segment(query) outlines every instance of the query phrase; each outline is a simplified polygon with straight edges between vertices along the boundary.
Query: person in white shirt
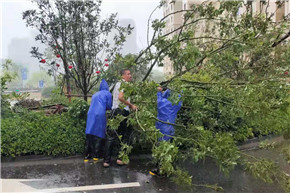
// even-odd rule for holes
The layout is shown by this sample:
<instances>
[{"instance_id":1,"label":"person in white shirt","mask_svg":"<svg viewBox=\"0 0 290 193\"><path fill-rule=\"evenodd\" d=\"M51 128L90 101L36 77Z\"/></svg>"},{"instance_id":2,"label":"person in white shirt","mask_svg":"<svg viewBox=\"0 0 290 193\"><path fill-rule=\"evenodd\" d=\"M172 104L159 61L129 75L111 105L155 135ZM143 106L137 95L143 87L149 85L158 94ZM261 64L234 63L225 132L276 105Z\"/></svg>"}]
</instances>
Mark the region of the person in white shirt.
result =
<instances>
[{"instance_id":1,"label":"person in white shirt","mask_svg":"<svg viewBox=\"0 0 290 193\"><path fill-rule=\"evenodd\" d=\"M132 78L132 77L131 73L129 69L123 69L121 72L122 80L119 82L117 82L114 88L113 93L113 95L112 116L114 117L120 114L126 117L129 115L129 111L130 109L134 111L137 110L137 106L133 105L130 101L130 97L126 100L124 97L124 91L120 89L122 83L130 82ZM113 151L113 147L117 147L119 153L119 144L118 135L122 135L125 142L130 143L129 140L131 134L132 129L131 128L127 126L127 118L120 123L120 124L117 130L107 129L107 138L105 148L105 153L103 166L106 168L110 166L112 153ZM123 161L119 159L117 159L117 164L120 165L124 165ZM121 109L120 106L121 103L127 106L123 109Z\"/></svg>"}]
</instances>

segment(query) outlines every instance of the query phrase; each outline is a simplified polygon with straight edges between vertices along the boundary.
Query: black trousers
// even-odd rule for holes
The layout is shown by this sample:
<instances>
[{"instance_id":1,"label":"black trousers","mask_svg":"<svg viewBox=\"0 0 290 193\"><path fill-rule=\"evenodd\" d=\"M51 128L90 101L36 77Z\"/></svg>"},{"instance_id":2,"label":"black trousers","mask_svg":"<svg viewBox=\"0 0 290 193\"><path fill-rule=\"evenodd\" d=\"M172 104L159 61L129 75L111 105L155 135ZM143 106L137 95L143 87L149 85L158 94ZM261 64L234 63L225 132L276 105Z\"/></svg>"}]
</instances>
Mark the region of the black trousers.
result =
<instances>
[{"instance_id":1,"label":"black trousers","mask_svg":"<svg viewBox=\"0 0 290 193\"><path fill-rule=\"evenodd\" d=\"M85 151L85 156L86 156L94 158L98 158L100 157L100 153L101 143L102 139L99 137L93 135L87 134L86 134Z\"/></svg>"},{"instance_id":2,"label":"black trousers","mask_svg":"<svg viewBox=\"0 0 290 193\"><path fill-rule=\"evenodd\" d=\"M111 157L113 153L113 149L115 148L116 152L118 152L119 154L120 148L120 140L118 139L118 135L122 135L122 141L130 145L131 145L132 130L131 126L127 126L127 119L124 119L120 124L118 128L115 130L108 128L106 134L107 137L105 145L104 160L105 163L110 163L111 161ZM116 108L118 109L113 110L112 113L111 117L113 118L117 116L118 115L122 115L126 117L129 115L129 111L122 109Z\"/></svg>"}]
</instances>

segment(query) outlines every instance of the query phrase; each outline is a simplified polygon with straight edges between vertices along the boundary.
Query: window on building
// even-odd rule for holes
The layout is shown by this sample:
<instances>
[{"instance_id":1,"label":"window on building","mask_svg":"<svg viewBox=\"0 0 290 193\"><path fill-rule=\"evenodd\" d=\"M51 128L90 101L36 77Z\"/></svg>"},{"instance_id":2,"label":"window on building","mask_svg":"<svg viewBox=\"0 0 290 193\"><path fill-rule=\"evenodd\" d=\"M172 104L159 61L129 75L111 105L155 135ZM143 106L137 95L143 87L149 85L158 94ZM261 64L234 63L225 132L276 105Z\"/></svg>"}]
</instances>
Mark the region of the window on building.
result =
<instances>
[{"instance_id":1,"label":"window on building","mask_svg":"<svg viewBox=\"0 0 290 193\"><path fill-rule=\"evenodd\" d=\"M184 10L186 10L186 2L184 5Z\"/></svg>"}]
</instances>

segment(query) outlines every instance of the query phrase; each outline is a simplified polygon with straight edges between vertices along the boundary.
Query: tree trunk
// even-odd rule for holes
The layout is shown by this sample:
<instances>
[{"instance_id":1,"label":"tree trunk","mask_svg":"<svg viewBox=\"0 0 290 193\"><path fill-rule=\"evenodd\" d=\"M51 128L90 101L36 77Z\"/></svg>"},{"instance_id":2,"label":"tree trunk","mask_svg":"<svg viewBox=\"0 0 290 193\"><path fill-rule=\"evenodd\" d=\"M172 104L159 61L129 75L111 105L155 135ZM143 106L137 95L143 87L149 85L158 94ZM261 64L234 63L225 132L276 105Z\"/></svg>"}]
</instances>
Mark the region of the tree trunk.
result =
<instances>
[{"instance_id":1,"label":"tree trunk","mask_svg":"<svg viewBox=\"0 0 290 193\"><path fill-rule=\"evenodd\" d=\"M87 102L87 93L84 93L84 97L83 97L86 102Z\"/></svg>"},{"instance_id":2,"label":"tree trunk","mask_svg":"<svg viewBox=\"0 0 290 193\"><path fill-rule=\"evenodd\" d=\"M67 73L65 76L67 87L67 92L69 100L70 103L71 101L71 95L70 97L71 92L71 88L69 79L69 75Z\"/></svg>"},{"instance_id":3,"label":"tree trunk","mask_svg":"<svg viewBox=\"0 0 290 193\"><path fill-rule=\"evenodd\" d=\"M87 102L88 95L87 97L88 94L87 89L87 88L84 88L83 93L83 99Z\"/></svg>"},{"instance_id":4,"label":"tree trunk","mask_svg":"<svg viewBox=\"0 0 290 193\"><path fill-rule=\"evenodd\" d=\"M87 102L88 87L87 81L86 78L88 77L85 76L86 74L84 70L83 69L83 74L82 72L83 78L82 76L83 80L83 96L84 94L83 99Z\"/></svg>"}]
</instances>

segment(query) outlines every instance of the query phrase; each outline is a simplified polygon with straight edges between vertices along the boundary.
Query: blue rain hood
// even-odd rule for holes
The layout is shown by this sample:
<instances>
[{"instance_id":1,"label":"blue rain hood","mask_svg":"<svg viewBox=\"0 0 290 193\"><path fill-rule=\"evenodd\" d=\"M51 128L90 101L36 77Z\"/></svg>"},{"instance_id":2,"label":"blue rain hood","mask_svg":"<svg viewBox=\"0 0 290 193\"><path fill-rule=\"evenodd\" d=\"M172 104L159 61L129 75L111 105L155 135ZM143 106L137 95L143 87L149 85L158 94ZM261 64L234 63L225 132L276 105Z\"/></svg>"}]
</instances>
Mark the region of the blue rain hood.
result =
<instances>
[{"instance_id":1,"label":"blue rain hood","mask_svg":"<svg viewBox=\"0 0 290 193\"><path fill-rule=\"evenodd\" d=\"M106 115L106 110L110 110L112 106L112 95L109 91L109 87L106 81L104 80L103 79L100 85L99 91L95 93L92 97L91 104L88 113L85 133L97 136L101 138L105 138L106 128L107 124Z\"/></svg>"},{"instance_id":2,"label":"blue rain hood","mask_svg":"<svg viewBox=\"0 0 290 193\"><path fill-rule=\"evenodd\" d=\"M164 93L160 92L157 93L157 117L159 120L167 122L172 123L174 124L177 116L177 113L180 109L182 104L181 100L178 104L179 105L173 105L168 99L169 96L171 91L167 89ZM170 125L156 121L156 128L159 129L162 134L171 135L169 136L174 136L175 132L174 127L171 125ZM162 141L167 141L171 139L173 137L165 136L161 137L163 138L158 139Z\"/></svg>"},{"instance_id":3,"label":"blue rain hood","mask_svg":"<svg viewBox=\"0 0 290 193\"><path fill-rule=\"evenodd\" d=\"M167 99L169 98L171 92L168 88L162 95L162 98Z\"/></svg>"},{"instance_id":4,"label":"blue rain hood","mask_svg":"<svg viewBox=\"0 0 290 193\"><path fill-rule=\"evenodd\" d=\"M109 91L109 87L106 81L103 79L100 85L99 91L105 90Z\"/></svg>"}]
</instances>

